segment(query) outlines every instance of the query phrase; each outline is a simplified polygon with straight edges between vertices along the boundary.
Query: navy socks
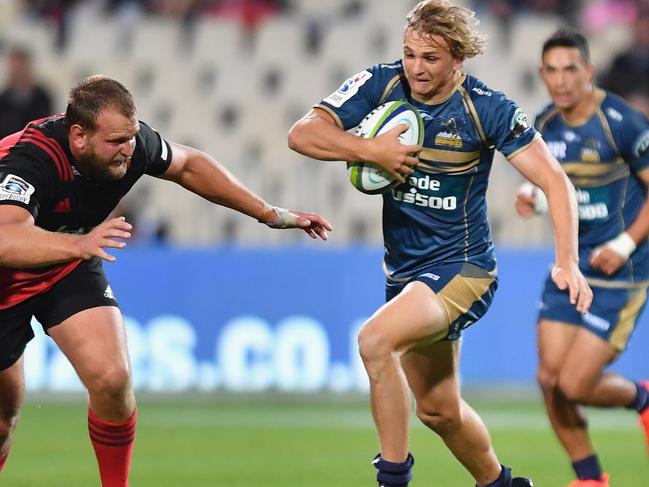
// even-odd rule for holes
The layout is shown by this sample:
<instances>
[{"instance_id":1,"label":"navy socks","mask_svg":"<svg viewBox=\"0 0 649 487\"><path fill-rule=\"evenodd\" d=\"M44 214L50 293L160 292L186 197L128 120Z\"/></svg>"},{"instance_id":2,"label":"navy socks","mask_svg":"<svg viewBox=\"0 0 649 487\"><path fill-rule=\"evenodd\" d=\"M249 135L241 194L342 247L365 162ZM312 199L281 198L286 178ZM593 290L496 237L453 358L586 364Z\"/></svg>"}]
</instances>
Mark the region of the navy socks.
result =
<instances>
[{"instance_id":1,"label":"navy socks","mask_svg":"<svg viewBox=\"0 0 649 487\"><path fill-rule=\"evenodd\" d=\"M637 393L635 400L627 407L630 409L634 409L640 413L641 413L649 407L649 391L643 387L639 382L635 382Z\"/></svg>"},{"instance_id":2,"label":"navy socks","mask_svg":"<svg viewBox=\"0 0 649 487\"><path fill-rule=\"evenodd\" d=\"M512 482L511 469L503 465L501 465L502 470L500 476L494 482L487 484L481 487L510 487ZM475 487L480 487L479 485Z\"/></svg>"},{"instance_id":3,"label":"navy socks","mask_svg":"<svg viewBox=\"0 0 649 487\"><path fill-rule=\"evenodd\" d=\"M601 467L597 455L593 454L593 455L578 461L571 463L578 479L583 480L600 480L602 475Z\"/></svg>"},{"instance_id":4,"label":"navy socks","mask_svg":"<svg viewBox=\"0 0 649 487\"><path fill-rule=\"evenodd\" d=\"M380 486L390 487L393 486L407 486L408 482L413 478L412 472L412 468L414 464L414 457L409 453L405 462L397 463L383 460L379 452L374 458L372 463L377 470L377 480Z\"/></svg>"}]
</instances>

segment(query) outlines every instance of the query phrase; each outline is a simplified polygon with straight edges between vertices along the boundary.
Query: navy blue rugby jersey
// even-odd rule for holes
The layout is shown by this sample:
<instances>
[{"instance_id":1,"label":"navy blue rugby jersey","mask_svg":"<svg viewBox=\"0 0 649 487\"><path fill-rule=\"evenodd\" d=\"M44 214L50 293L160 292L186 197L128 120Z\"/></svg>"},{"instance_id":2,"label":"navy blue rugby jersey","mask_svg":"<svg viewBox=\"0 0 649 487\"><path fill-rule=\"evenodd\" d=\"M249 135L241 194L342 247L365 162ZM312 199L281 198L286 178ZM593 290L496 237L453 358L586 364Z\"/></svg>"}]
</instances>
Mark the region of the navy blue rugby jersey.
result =
<instances>
[{"instance_id":1,"label":"navy blue rugby jersey","mask_svg":"<svg viewBox=\"0 0 649 487\"><path fill-rule=\"evenodd\" d=\"M159 134L141 121L140 130L136 136L134 152L125 176L118 180L95 180L82 176L75 167L75 162L69 147L65 123L62 114L31 122L24 130L0 140L0 204L16 205L27 209L33 216L37 226L49 231L75 233L86 233L106 219L117 204L143 174L160 175L170 166L172 155L170 145ZM12 306L34 295L45 291L75 268L79 260L46 267L20 270L0 267L0 309Z\"/></svg>"},{"instance_id":2,"label":"navy blue rugby jersey","mask_svg":"<svg viewBox=\"0 0 649 487\"><path fill-rule=\"evenodd\" d=\"M529 146L538 135L518 106L503 94L492 90L476 78L464 73L448 97L436 103L422 103L412 98L400 60L391 64L379 64L357 74L348 80L335 92L315 106L330 113L340 127L347 130L359 124L368 112L387 101L405 100L418 108L425 125L424 149L419 154L420 162L406 182L383 194L383 226L386 274L393 279L407 278L432 265L467 261L491 272L497 266L487 217L486 191L495 148L509 159Z\"/></svg>"},{"instance_id":3,"label":"navy blue rugby jersey","mask_svg":"<svg viewBox=\"0 0 649 487\"><path fill-rule=\"evenodd\" d=\"M537 116L535 123L551 151L558 160L576 188L579 211L579 238L580 266L584 274L592 284L607 285L597 280L604 280L616 286L649 280L649 246L646 241L640 245L623 268L610 278L590 266L589 259L594 249L624 231L638 215L647 195L647 189L637 175L649 167L649 122L645 116L631 108L628 104L618 97L596 89L597 109L586 122L578 126L572 126L564 120L555 106L551 104Z\"/></svg>"}]
</instances>

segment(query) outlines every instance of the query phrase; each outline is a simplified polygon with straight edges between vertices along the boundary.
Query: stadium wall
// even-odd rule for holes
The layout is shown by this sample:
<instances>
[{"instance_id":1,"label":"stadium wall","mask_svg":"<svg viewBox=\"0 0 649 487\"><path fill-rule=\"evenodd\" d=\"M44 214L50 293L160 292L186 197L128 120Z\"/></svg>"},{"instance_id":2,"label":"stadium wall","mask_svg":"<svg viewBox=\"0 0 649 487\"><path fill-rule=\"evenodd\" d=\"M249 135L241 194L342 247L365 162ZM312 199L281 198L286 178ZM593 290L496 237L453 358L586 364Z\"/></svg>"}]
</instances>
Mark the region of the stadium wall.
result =
<instances>
[{"instance_id":1,"label":"stadium wall","mask_svg":"<svg viewBox=\"0 0 649 487\"><path fill-rule=\"evenodd\" d=\"M224 390L239 391L276 390L302 392L329 390L342 392L367 390L367 380L356 350L356 333L363 322L383 301L382 250L364 247L327 250L292 248L253 250L232 247L200 250L146 247L120 252L117 263L104 265L125 315L136 389L156 391ZM466 385L533 384L536 364L535 321L539 292L553 254L549 251L502 250L498 253L500 285L489 313L477 324L465 332L461 374ZM82 389L69 363L36 325L37 337L28 346L26 357L27 388L31 390L74 391ZM627 352L614 367L633 378L649 378L649 361L643 347L649 342L649 330L646 316L641 321Z\"/></svg>"}]
</instances>

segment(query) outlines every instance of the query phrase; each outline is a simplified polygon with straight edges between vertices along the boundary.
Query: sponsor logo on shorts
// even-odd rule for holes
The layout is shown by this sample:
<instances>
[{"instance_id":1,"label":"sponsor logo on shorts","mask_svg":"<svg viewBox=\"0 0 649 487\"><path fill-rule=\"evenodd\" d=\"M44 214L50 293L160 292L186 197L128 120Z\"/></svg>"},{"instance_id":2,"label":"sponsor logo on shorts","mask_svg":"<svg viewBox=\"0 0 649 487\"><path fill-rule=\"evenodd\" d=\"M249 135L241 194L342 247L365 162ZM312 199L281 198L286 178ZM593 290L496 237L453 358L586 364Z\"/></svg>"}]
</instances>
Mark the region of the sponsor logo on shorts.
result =
<instances>
[{"instance_id":1,"label":"sponsor logo on shorts","mask_svg":"<svg viewBox=\"0 0 649 487\"><path fill-rule=\"evenodd\" d=\"M110 285L107 285L107 286L104 292L104 297L108 299L114 300L116 299L114 295L113 291Z\"/></svg>"},{"instance_id":2,"label":"sponsor logo on shorts","mask_svg":"<svg viewBox=\"0 0 649 487\"><path fill-rule=\"evenodd\" d=\"M0 184L0 200L11 201L16 201L24 204L28 204L31 196L35 190L34 186L33 186L20 177L9 173Z\"/></svg>"},{"instance_id":3,"label":"sponsor logo on shorts","mask_svg":"<svg viewBox=\"0 0 649 487\"><path fill-rule=\"evenodd\" d=\"M595 315L591 313L587 313L583 315L583 321L591 327L605 332L609 330L611 325L609 321L605 319Z\"/></svg>"},{"instance_id":4,"label":"sponsor logo on shorts","mask_svg":"<svg viewBox=\"0 0 649 487\"><path fill-rule=\"evenodd\" d=\"M433 273L425 273L418 276L421 278L426 278L430 279L434 281L438 281L440 278L440 276Z\"/></svg>"}]
</instances>

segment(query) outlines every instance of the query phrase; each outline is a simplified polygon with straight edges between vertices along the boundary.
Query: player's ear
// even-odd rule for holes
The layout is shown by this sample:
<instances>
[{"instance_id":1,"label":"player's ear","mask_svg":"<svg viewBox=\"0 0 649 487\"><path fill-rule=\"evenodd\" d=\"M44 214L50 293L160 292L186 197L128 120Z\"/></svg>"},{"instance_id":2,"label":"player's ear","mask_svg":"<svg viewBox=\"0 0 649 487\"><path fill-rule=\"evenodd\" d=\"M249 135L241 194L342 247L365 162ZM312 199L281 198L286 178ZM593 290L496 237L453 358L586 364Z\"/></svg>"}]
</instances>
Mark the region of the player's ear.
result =
<instances>
[{"instance_id":1,"label":"player's ear","mask_svg":"<svg viewBox=\"0 0 649 487\"><path fill-rule=\"evenodd\" d=\"M71 147L77 150L83 150L85 147L88 134L88 131L79 124L73 124L69 129L68 136Z\"/></svg>"},{"instance_id":2,"label":"player's ear","mask_svg":"<svg viewBox=\"0 0 649 487\"><path fill-rule=\"evenodd\" d=\"M464 62L464 57L455 57L454 60L453 69L455 70L459 70L462 66Z\"/></svg>"},{"instance_id":3,"label":"player's ear","mask_svg":"<svg viewBox=\"0 0 649 487\"><path fill-rule=\"evenodd\" d=\"M587 68L588 78L591 83L594 79L595 77L595 68L593 64L588 64Z\"/></svg>"}]
</instances>

